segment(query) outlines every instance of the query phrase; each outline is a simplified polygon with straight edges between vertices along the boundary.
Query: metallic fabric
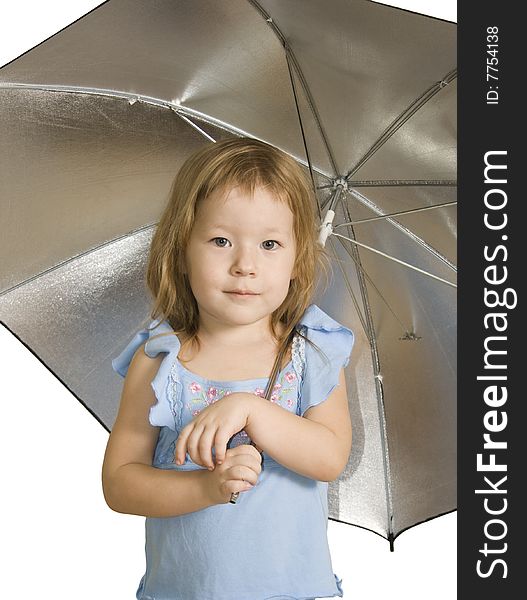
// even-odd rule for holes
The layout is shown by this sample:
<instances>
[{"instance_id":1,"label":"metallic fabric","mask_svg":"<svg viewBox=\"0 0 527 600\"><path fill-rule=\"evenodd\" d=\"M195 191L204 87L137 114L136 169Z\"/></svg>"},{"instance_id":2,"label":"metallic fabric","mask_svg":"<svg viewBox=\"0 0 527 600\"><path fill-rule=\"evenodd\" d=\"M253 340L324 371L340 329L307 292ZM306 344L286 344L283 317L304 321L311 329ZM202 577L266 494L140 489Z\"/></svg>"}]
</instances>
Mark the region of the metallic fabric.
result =
<instances>
[{"instance_id":1,"label":"metallic fabric","mask_svg":"<svg viewBox=\"0 0 527 600\"><path fill-rule=\"evenodd\" d=\"M189 154L212 139L245 133L276 145L311 167L323 216L340 181L342 191L335 207L335 232L454 283L456 275L456 205L402 215L394 213L456 201L456 25L363 0L302 1L254 0L110 0L0 71L0 319L51 369L108 429L114 422L122 384L109 365L137 329L147 322L151 300L144 279L149 242L178 168ZM455 375L455 288L334 235L326 244L333 272L328 287L320 280L315 303L356 333L356 344L346 374L353 425L353 450L343 475L329 486L330 517L367 528L391 539L408 527L455 508ZM356 221L385 214L393 217L362 223Z\"/></svg>"}]
</instances>

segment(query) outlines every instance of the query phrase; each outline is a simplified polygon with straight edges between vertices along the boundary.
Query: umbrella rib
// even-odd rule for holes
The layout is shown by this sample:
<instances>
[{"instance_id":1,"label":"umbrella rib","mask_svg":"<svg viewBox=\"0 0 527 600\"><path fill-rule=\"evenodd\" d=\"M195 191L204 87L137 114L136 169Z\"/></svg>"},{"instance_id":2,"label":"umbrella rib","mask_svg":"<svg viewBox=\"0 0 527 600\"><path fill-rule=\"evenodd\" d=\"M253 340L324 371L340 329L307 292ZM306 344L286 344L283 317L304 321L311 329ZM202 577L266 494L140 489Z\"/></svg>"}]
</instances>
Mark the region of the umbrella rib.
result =
<instances>
[{"instance_id":1,"label":"umbrella rib","mask_svg":"<svg viewBox=\"0 0 527 600\"><path fill-rule=\"evenodd\" d=\"M286 53L286 57L291 63L299 79L305 95L308 104L311 111L320 134L328 156L336 177L340 172L331 148L315 103L309 87L300 66L292 49L288 41L274 21L271 15L255 0L248 0L249 3L259 12L269 25L282 44Z\"/></svg>"},{"instance_id":2,"label":"umbrella rib","mask_svg":"<svg viewBox=\"0 0 527 600\"><path fill-rule=\"evenodd\" d=\"M374 282L372 278L361 264L357 262L350 250L343 241L342 239L338 238L338 240L341 244L344 249L348 254L355 264L356 268L361 270L364 276L376 292L387 308L392 314L396 320L400 325L405 335L411 331L411 328L406 327L402 321L398 316L395 311ZM328 241L332 242L331 237Z\"/></svg>"},{"instance_id":3,"label":"umbrella rib","mask_svg":"<svg viewBox=\"0 0 527 600\"><path fill-rule=\"evenodd\" d=\"M457 180L366 180L362 181L358 181L348 181L348 185L352 187L403 187L412 186L445 187L457 187Z\"/></svg>"},{"instance_id":4,"label":"umbrella rib","mask_svg":"<svg viewBox=\"0 0 527 600\"><path fill-rule=\"evenodd\" d=\"M334 235L340 237L349 241L353 244L361 247L371 251L397 263L409 268L448 285L452 287L457 288L456 284L442 278L399 259L398 259L379 250L366 245L348 237L334 232L330 235Z\"/></svg>"},{"instance_id":5,"label":"umbrella rib","mask_svg":"<svg viewBox=\"0 0 527 600\"><path fill-rule=\"evenodd\" d=\"M354 187L405 187L409 186L448 187L457 187L457 180L365 180L363 181L349 181L347 186ZM329 189L335 186L332 182L331 184L318 186L318 189Z\"/></svg>"},{"instance_id":6,"label":"umbrella rib","mask_svg":"<svg viewBox=\"0 0 527 600\"><path fill-rule=\"evenodd\" d=\"M336 177L340 172L338 167L321 120L309 87L296 58L292 50L288 44L286 47L286 51L290 57L305 94L307 103L308 103L318 129L334 172Z\"/></svg>"},{"instance_id":7,"label":"umbrella rib","mask_svg":"<svg viewBox=\"0 0 527 600\"><path fill-rule=\"evenodd\" d=\"M294 81L294 77L292 72L288 54L286 52L286 60L294 99L300 128L301 130L302 138L308 164L314 194L316 199L317 186L316 185L313 172L312 163L309 152L302 119L296 91L296 87ZM322 218L320 204L316 202L319 218Z\"/></svg>"},{"instance_id":8,"label":"umbrella rib","mask_svg":"<svg viewBox=\"0 0 527 600\"><path fill-rule=\"evenodd\" d=\"M355 264L361 267L357 271L357 277L362 298L371 353L375 387L377 399L377 405L379 417L382 449L383 449L383 464L386 486L385 490L388 527L388 532L389 536L393 536L394 531L393 522L394 512L393 507L392 486L387 433L386 414L384 400L384 392L377 341L368 293L364 278L364 272L357 246L353 245L350 248L351 254L356 256ZM350 221L351 219L349 208L342 194L340 201L343 211ZM352 226L348 226L350 236L356 237ZM345 237L338 234L333 234L339 237Z\"/></svg>"},{"instance_id":9,"label":"umbrella rib","mask_svg":"<svg viewBox=\"0 0 527 600\"><path fill-rule=\"evenodd\" d=\"M401 216L403 215L431 210L448 206L456 205L458 201L453 201L451 202L443 203L429 206L406 210L392 213L379 215L380 216L364 219L362 219L350 222L342 223L335 226L334 229L348 225L355 225L390 218L396 216Z\"/></svg>"},{"instance_id":10,"label":"umbrella rib","mask_svg":"<svg viewBox=\"0 0 527 600\"><path fill-rule=\"evenodd\" d=\"M360 308L358 301L354 292L352 288L351 283L348 276L344 270L341 263L342 261L338 259L333 240L329 239L329 241L332 247L334 257L340 269L345 283L349 293L352 299L353 304L355 308L361 324L365 335L369 338L368 329L364 316ZM343 246L345 245L339 240ZM354 258L350 255L352 259Z\"/></svg>"},{"instance_id":11,"label":"umbrella rib","mask_svg":"<svg viewBox=\"0 0 527 600\"><path fill-rule=\"evenodd\" d=\"M208 140L215 143L217 141L202 129L190 119L179 111L180 110L174 109L173 110L180 118L186 122L192 127L195 129Z\"/></svg>"},{"instance_id":12,"label":"umbrella rib","mask_svg":"<svg viewBox=\"0 0 527 600\"><path fill-rule=\"evenodd\" d=\"M386 215L386 221L434 256L441 261L453 271L457 273L457 266L452 263L452 262L424 240L413 232L407 227L403 225L396 220ZM379 216L384 216L382 210L368 198L356 190L348 190L351 195L362 204L367 207Z\"/></svg>"},{"instance_id":13,"label":"umbrella rib","mask_svg":"<svg viewBox=\"0 0 527 600\"><path fill-rule=\"evenodd\" d=\"M398 116L395 119L375 142L362 158L358 162L346 175L346 179L349 183L350 178L389 140L408 119L409 119L433 97L442 89L457 77L457 70L455 69L445 75L441 81L435 83L416 99Z\"/></svg>"}]
</instances>

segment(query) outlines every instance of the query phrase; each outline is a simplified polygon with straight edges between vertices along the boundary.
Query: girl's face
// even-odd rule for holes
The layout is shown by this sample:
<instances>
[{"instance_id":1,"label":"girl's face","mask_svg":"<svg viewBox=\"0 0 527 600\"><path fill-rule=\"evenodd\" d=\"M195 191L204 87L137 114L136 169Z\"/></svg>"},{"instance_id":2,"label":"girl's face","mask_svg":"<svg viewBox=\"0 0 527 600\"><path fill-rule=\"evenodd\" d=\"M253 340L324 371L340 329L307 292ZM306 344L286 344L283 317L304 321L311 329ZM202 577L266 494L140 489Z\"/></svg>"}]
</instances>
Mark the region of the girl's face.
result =
<instances>
[{"instance_id":1,"label":"girl's face","mask_svg":"<svg viewBox=\"0 0 527 600\"><path fill-rule=\"evenodd\" d=\"M287 205L264 188L256 188L253 198L241 192L239 188L233 188L224 199L219 193L210 194L198 207L186 254L187 275L200 312L200 320L207 319L221 325L246 325L268 322L270 314L280 306L287 296L296 256L296 248L293 230L293 214Z\"/></svg>"}]
</instances>

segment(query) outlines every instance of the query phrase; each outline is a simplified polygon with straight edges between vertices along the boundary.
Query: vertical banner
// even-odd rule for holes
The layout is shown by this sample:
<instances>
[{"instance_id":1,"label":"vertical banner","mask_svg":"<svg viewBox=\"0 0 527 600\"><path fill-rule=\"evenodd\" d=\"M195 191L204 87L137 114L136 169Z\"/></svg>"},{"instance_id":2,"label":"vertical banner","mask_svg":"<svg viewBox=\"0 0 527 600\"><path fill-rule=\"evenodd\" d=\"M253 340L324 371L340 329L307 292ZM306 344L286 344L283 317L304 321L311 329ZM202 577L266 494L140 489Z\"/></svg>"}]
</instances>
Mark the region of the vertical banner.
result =
<instances>
[{"instance_id":1,"label":"vertical banner","mask_svg":"<svg viewBox=\"0 0 527 600\"><path fill-rule=\"evenodd\" d=\"M459 256L461 265L459 281L459 446L458 597L485 599L518 597L522 575L520 568L520 521L518 511L522 501L519 488L525 479L520 457L525 453L519 430L523 424L520 413L524 398L522 387L524 325L519 321L524 294L520 291L525 275L525 220L519 188L520 177L525 176L524 152L519 150L520 131L526 129L519 109L521 70L514 62L519 52L523 25L513 4L483 1L476 4L464 2L459 4L459 215Z\"/></svg>"}]
</instances>

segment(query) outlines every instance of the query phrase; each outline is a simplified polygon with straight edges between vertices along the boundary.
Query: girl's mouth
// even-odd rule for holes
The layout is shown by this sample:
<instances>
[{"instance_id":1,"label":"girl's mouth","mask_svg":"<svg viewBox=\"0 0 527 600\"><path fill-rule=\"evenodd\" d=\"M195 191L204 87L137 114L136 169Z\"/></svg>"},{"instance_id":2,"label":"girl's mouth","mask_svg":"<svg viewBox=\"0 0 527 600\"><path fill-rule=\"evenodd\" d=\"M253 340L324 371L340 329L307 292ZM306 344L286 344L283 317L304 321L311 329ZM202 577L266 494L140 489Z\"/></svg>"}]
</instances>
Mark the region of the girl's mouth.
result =
<instances>
[{"instance_id":1,"label":"girl's mouth","mask_svg":"<svg viewBox=\"0 0 527 600\"><path fill-rule=\"evenodd\" d=\"M237 296L244 296L242 297L249 296L253 296L260 295L255 292L254 292L247 290L234 290L230 291L227 291L226 293Z\"/></svg>"}]
</instances>

